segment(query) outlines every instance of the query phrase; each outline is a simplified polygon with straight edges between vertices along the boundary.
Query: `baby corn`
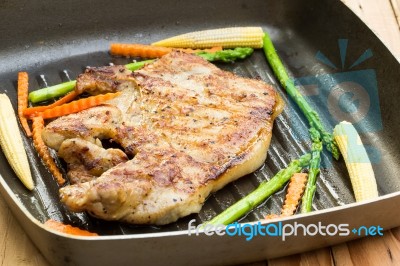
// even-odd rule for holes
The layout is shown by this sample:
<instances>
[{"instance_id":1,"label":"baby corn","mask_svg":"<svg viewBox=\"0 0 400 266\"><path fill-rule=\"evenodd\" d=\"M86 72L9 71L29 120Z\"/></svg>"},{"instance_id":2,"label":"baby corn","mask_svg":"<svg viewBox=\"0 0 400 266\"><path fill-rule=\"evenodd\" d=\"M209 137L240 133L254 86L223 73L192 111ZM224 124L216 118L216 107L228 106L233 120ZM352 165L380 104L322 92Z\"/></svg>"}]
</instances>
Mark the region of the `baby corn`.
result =
<instances>
[{"instance_id":1,"label":"baby corn","mask_svg":"<svg viewBox=\"0 0 400 266\"><path fill-rule=\"evenodd\" d=\"M28 189L31 190L35 187L34 186L29 164L25 150L20 133L16 116L9 98L6 94L0 94L0 144L7 159L12 168L17 176Z\"/></svg>"},{"instance_id":2,"label":"baby corn","mask_svg":"<svg viewBox=\"0 0 400 266\"><path fill-rule=\"evenodd\" d=\"M217 46L221 46L224 48L249 47L254 48L259 48L263 47L263 39L264 33L261 27L234 27L230 28L224 28L200 31L193 32L180 35L152 43L152 45L157 46L180 48L189 48L196 49L211 48Z\"/></svg>"},{"instance_id":3,"label":"baby corn","mask_svg":"<svg viewBox=\"0 0 400 266\"><path fill-rule=\"evenodd\" d=\"M348 170L356 201L361 201L378 197L378 193L376 181L371 163L369 159L365 148L362 143L359 135L354 127L350 122L343 121L334 128L334 137L337 143L345 161Z\"/></svg>"}]
</instances>

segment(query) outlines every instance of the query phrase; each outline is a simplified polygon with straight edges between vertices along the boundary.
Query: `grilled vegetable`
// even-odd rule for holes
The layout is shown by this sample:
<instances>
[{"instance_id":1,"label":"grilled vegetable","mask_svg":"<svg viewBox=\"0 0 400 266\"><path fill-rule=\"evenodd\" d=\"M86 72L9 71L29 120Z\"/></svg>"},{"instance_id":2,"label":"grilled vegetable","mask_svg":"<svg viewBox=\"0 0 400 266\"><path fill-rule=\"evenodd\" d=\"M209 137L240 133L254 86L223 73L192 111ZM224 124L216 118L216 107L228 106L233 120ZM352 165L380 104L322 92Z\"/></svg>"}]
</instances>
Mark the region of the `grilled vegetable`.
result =
<instances>
[{"instance_id":1,"label":"grilled vegetable","mask_svg":"<svg viewBox=\"0 0 400 266\"><path fill-rule=\"evenodd\" d=\"M294 214L296 210L303 193L304 192L307 180L307 174L305 173L297 173L292 176L288 186L287 192L284 205L283 205L281 213L281 216L290 216Z\"/></svg>"},{"instance_id":2,"label":"grilled vegetable","mask_svg":"<svg viewBox=\"0 0 400 266\"><path fill-rule=\"evenodd\" d=\"M152 58L157 58L161 57L166 54L170 53L174 49L167 47L160 47L148 45L140 44L131 44L113 43L110 47L110 53L113 55L129 56L133 57ZM201 50L185 49L180 49L183 51L189 53L196 53L200 52L213 53L222 50L222 47L214 47L210 49Z\"/></svg>"},{"instance_id":3,"label":"grilled vegetable","mask_svg":"<svg viewBox=\"0 0 400 266\"><path fill-rule=\"evenodd\" d=\"M232 62L237 60L238 59L243 59L249 56L253 53L253 48L247 47L237 47L239 48L217 51L212 53L206 52L200 52L196 53L197 55L202 57L208 61L213 62L213 61Z\"/></svg>"},{"instance_id":4,"label":"grilled vegetable","mask_svg":"<svg viewBox=\"0 0 400 266\"><path fill-rule=\"evenodd\" d=\"M211 62L216 61L228 62L232 62L238 59L243 59L252 54L254 48L246 47L239 47L232 49L222 50L222 46L218 46L208 49L178 49L185 52L190 53L194 53L198 55ZM174 48L165 47L161 47L148 45L138 44L128 44L112 43L110 49L111 54L116 55L128 56L148 58L157 58L161 57L166 54L171 52Z\"/></svg>"},{"instance_id":5,"label":"grilled vegetable","mask_svg":"<svg viewBox=\"0 0 400 266\"><path fill-rule=\"evenodd\" d=\"M171 52L172 50L171 48L163 47L156 47L148 45L138 44L128 44L116 43L112 43L110 47L110 52L112 55L129 56L133 57L154 58L158 58L162 56Z\"/></svg>"},{"instance_id":6,"label":"grilled vegetable","mask_svg":"<svg viewBox=\"0 0 400 266\"><path fill-rule=\"evenodd\" d=\"M266 57L268 61L279 81L294 102L296 103L307 119L311 128L317 129L320 133L322 138L322 142L326 145L328 151L330 151L335 159L339 159L340 155L340 152L334 139L332 135L324 129L324 127L321 122L318 114L312 108L301 94L296 88L293 82L289 77L275 49L272 42L267 33L265 33L263 41L265 42L263 47Z\"/></svg>"},{"instance_id":7,"label":"grilled vegetable","mask_svg":"<svg viewBox=\"0 0 400 266\"><path fill-rule=\"evenodd\" d=\"M65 224L61 222L51 219L49 219L43 224L47 227L54 230L65 233L73 235L84 236L98 236L98 234L96 233L88 232L90 231L80 229L80 228Z\"/></svg>"},{"instance_id":8,"label":"grilled vegetable","mask_svg":"<svg viewBox=\"0 0 400 266\"><path fill-rule=\"evenodd\" d=\"M154 62L154 59L150 59L152 60L142 60L144 61L130 63L125 65L126 68L132 71L133 71L137 70L141 68L146 64L148 64Z\"/></svg>"},{"instance_id":9,"label":"grilled vegetable","mask_svg":"<svg viewBox=\"0 0 400 266\"><path fill-rule=\"evenodd\" d=\"M29 93L29 101L33 103L41 102L65 95L69 92L74 90L76 82L75 80L67 82L66 82L56 85L40 89Z\"/></svg>"},{"instance_id":10,"label":"grilled vegetable","mask_svg":"<svg viewBox=\"0 0 400 266\"><path fill-rule=\"evenodd\" d=\"M29 99L32 103L36 103L53 99L54 98L62 96L74 90L76 83L76 79L71 81L52 86L44 88L34 91L29 94ZM145 65L146 63L150 63L154 61L155 60L146 60L144 61L136 62L125 65L129 70L133 71L139 69Z\"/></svg>"},{"instance_id":11,"label":"grilled vegetable","mask_svg":"<svg viewBox=\"0 0 400 266\"><path fill-rule=\"evenodd\" d=\"M260 204L267 198L280 189L285 183L289 181L293 174L301 171L303 167L307 166L311 158L311 154L305 154L298 159L291 162L286 168L279 171L273 178L268 181L263 181L255 190L215 217L210 221L206 224L212 224L217 225L222 224L226 225L235 221Z\"/></svg>"},{"instance_id":12,"label":"grilled vegetable","mask_svg":"<svg viewBox=\"0 0 400 266\"><path fill-rule=\"evenodd\" d=\"M9 98L6 94L0 94L0 145L9 163L17 176L28 189L31 190L34 188L34 185L28 161L27 157L20 133L16 116Z\"/></svg>"},{"instance_id":13,"label":"grilled vegetable","mask_svg":"<svg viewBox=\"0 0 400 266\"><path fill-rule=\"evenodd\" d=\"M307 181L307 174L305 173L295 173L291 178L288 187L284 204L282 208L281 213L280 215L274 214L270 214L265 217L265 219L274 219L276 218L290 216L294 214L296 210L300 200L305 188L305 185Z\"/></svg>"},{"instance_id":14,"label":"grilled vegetable","mask_svg":"<svg viewBox=\"0 0 400 266\"><path fill-rule=\"evenodd\" d=\"M47 109L37 115L45 119L53 118L79 112L92 107L97 106L105 102L114 98L120 94L120 92L114 93L101 94L85 98L83 98L75 101L57 106L53 108Z\"/></svg>"},{"instance_id":15,"label":"grilled vegetable","mask_svg":"<svg viewBox=\"0 0 400 266\"><path fill-rule=\"evenodd\" d=\"M73 91L69 93L55 102L49 105L45 106L38 106L27 108L23 111L23 115L27 117L29 117L33 115L55 107L66 103L71 101L77 97L78 96L76 92L74 91Z\"/></svg>"},{"instance_id":16,"label":"grilled vegetable","mask_svg":"<svg viewBox=\"0 0 400 266\"><path fill-rule=\"evenodd\" d=\"M309 175L306 187L304 194L302 198L301 213L306 213L311 212L312 208L312 203L313 199L316 189L316 185L317 177L320 171L321 152L323 147L321 141L319 132L314 128L310 128L310 134L312 142L312 158L310 162L309 171Z\"/></svg>"},{"instance_id":17,"label":"grilled vegetable","mask_svg":"<svg viewBox=\"0 0 400 266\"><path fill-rule=\"evenodd\" d=\"M193 32L180 35L152 43L152 45L157 46L180 48L210 48L216 46L221 46L224 48L247 47L256 48L261 48L263 45L263 31L261 27L233 27L231 28L224 28L200 31Z\"/></svg>"},{"instance_id":18,"label":"grilled vegetable","mask_svg":"<svg viewBox=\"0 0 400 266\"><path fill-rule=\"evenodd\" d=\"M18 116L21 124L27 136L29 137L33 134L32 133L29 127L28 122L26 118L23 114L28 105L28 76L27 72L19 72L18 75L18 83L17 87L18 95Z\"/></svg>"},{"instance_id":19,"label":"grilled vegetable","mask_svg":"<svg viewBox=\"0 0 400 266\"><path fill-rule=\"evenodd\" d=\"M36 150L40 156L44 163L48 168L50 172L56 180L57 182L60 186L64 184L65 180L62 175L54 161L54 160L51 156L47 146L44 143L41 135L44 127L44 121L42 117L40 116L36 116L32 118L33 124L32 123L33 133L33 143Z\"/></svg>"},{"instance_id":20,"label":"grilled vegetable","mask_svg":"<svg viewBox=\"0 0 400 266\"><path fill-rule=\"evenodd\" d=\"M336 142L337 142L344 159L347 167L356 201L361 201L378 197L378 193L376 181L372 166L367 154L365 147L363 145L359 135L354 127L351 123L342 120L334 129L334 135Z\"/></svg>"}]
</instances>

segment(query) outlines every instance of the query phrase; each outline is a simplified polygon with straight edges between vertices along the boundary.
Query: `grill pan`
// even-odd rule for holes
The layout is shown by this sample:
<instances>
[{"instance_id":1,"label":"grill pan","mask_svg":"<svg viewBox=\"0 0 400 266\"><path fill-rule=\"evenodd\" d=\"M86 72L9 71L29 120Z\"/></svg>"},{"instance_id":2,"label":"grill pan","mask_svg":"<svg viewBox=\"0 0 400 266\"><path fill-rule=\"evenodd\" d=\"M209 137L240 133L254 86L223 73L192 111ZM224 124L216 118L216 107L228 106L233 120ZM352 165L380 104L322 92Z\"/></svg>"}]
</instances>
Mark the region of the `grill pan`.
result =
<instances>
[{"instance_id":1,"label":"grill pan","mask_svg":"<svg viewBox=\"0 0 400 266\"><path fill-rule=\"evenodd\" d=\"M340 108L327 112L327 103L324 99L323 88L345 89L349 82L358 83L372 88L369 108L374 110L359 127L363 142L371 147L380 197L376 200L356 204L343 160L334 163L326 151L322 156L322 168L313 205L315 212L283 219L282 223L323 224L349 224L349 228L377 225L387 229L400 225L400 217L395 210L400 203L400 170L399 146L400 119L397 111L399 63L377 37L350 11L338 0L274 1L259 0L237 1L182 1L176 0L118 1L27 1L0 1L0 33L2 37L0 44L0 92L7 92L16 108L16 77L18 71L25 70L31 75L30 90L74 79L86 67L128 63L130 59L111 57L107 52L110 42L129 42L148 43L177 34L204 29L234 26L262 26L270 35L291 76L295 77L300 89L306 94L319 88L320 96L308 95L311 104L322 116L323 123L331 130L334 125L331 118L340 116ZM57 186L35 152L30 140L23 138L36 184L34 192L28 192L21 184L6 161L4 154L0 152L0 191L24 229L46 258L54 265L123 265L129 263L140 265L167 264L180 265L208 265L241 263L283 256L343 242L360 237L353 234L346 236L292 236L283 241L279 238L258 236L249 241L243 236L188 236L187 229L189 220L196 219L197 224L208 220L256 188L261 181L269 179L293 159L310 150L307 121L293 105L277 82L261 51L256 51L250 58L234 64L221 64L217 66L243 76L258 77L274 85L287 103L284 111L275 121L272 139L266 162L259 170L232 183L208 198L200 213L188 216L172 224L160 227L131 225L94 219L83 213L71 213L59 203ZM102 236L95 238L74 237L48 231L40 224L50 218L97 232ZM269 213L278 213L285 194L281 191L243 218L241 222L257 222ZM369 56L361 58L365 51Z\"/></svg>"}]
</instances>

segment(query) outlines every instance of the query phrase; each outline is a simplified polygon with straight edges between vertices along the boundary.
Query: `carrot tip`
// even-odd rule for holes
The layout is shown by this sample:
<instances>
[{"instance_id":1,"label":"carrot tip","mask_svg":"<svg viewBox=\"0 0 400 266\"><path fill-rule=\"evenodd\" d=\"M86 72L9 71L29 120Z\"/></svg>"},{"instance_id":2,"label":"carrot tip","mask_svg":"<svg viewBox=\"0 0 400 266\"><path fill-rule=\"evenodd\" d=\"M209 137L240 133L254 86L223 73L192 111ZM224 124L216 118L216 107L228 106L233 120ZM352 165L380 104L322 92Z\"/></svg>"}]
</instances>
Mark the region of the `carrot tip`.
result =
<instances>
[{"instance_id":1,"label":"carrot tip","mask_svg":"<svg viewBox=\"0 0 400 266\"><path fill-rule=\"evenodd\" d=\"M43 224L47 227L57 231L73 235L86 236L98 236L98 234L97 233L93 233L86 230L81 229L77 227L66 224L63 223L52 219L49 219Z\"/></svg>"},{"instance_id":2,"label":"carrot tip","mask_svg":"<svg viewBox=\"0 0 400 266\"><path fill-rule=\"evenodd\" d=\"M32 120L33 120L33 140L34 146L44 163L48 168L50 172L54 177L57 182L60 186L64 184L65 180L62 175L50 154L48 148L43 141L42 136L41 138L41 133L44 127L44 122L43 118L39 116L35 116Z\"/></svg>"},{"instance_id":3,"label":"carrot tip","mask_svg":"<svg viewBox=\"0 0 400 266\"><path fill-rule=\"evenodd\" d=\"M19 72L18 75L17 87L18 95L18 116L22 127L25 133L28 137L32 136L32 133L29 127L27 120L24 116L23 113L26 108L27 108L28 104L28 89L29 85L28 81L28 73L26 72Z\"/></svg>"}]
</instances>

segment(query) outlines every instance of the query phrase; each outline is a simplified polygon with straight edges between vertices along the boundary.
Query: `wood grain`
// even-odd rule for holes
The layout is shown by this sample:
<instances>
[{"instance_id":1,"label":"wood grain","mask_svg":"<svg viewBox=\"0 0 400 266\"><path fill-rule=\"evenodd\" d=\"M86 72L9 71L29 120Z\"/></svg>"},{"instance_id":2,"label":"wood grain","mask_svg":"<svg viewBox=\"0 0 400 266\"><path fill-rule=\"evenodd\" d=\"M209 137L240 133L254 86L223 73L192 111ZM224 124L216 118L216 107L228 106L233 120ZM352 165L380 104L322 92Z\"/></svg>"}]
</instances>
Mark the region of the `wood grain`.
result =
<instances>
[{"instance_id":1,"label":"wood grain","mask_svg":"<svg viewBox=\"0 0 400 266\"><path fill-rule=\"evenodd\" d=\"M400 0L342 0L356 15L360 17L382 41L400 62L400 33L398 20L396 18L395 11L392 6L398 7ZM395 3L395 5L391 4Z\"/></svg>"},{"instance_id":2,"label":"wood grain","mask_svg":"<svg viewBox=\"0 0 400 266\"><path fill-rule=\"evenodd\" d=\"M309 266L318 265L333 265L333 259L331 255L331 248L323 248L316 250L293 255L281 258L270 260L268 262L268 266L304 266L311 265Z\"/></svg>"},{"instance_id":3,"label":"wood grain","mask_svg":"<svg viewBox=\"0 0 400 266\"><path fill-rule=\"evenodd\" d=\"M399 28L400 30L400 0L392 0L390 1L396 18Z\"/></svg>"},{"instance_id":4,"label":"wood grain","mask_svg":"<svg viewBox=\"0 0 400 266\"><path fill-rule=\"evenodd\" d=\"M355 265L400 265L400 227L385 232L383 237L369 237L345 243L328 248L324 248L313 251L257 263L248 264L248 266L279 266L334 265L340 266ZM400 0L341 0L350 8L378 35L396 57L400 60L400 19L399 14ZM21 228L4 201L0 194L0 266L13 265L45 266L49 265Z\"/></svg>"},{"instance_id":5,"label":"wood grain","mask_svg":"<svg viewBox=\"0 0 400 266\"><path fill-rule=\"evenodd\" d=\"M14 216L12 214L2 196L0 194L0 265L3 266L14 265L45 266L49 265L45 259L31 241L25 233Z\"/></svg>"}]
</instances>

